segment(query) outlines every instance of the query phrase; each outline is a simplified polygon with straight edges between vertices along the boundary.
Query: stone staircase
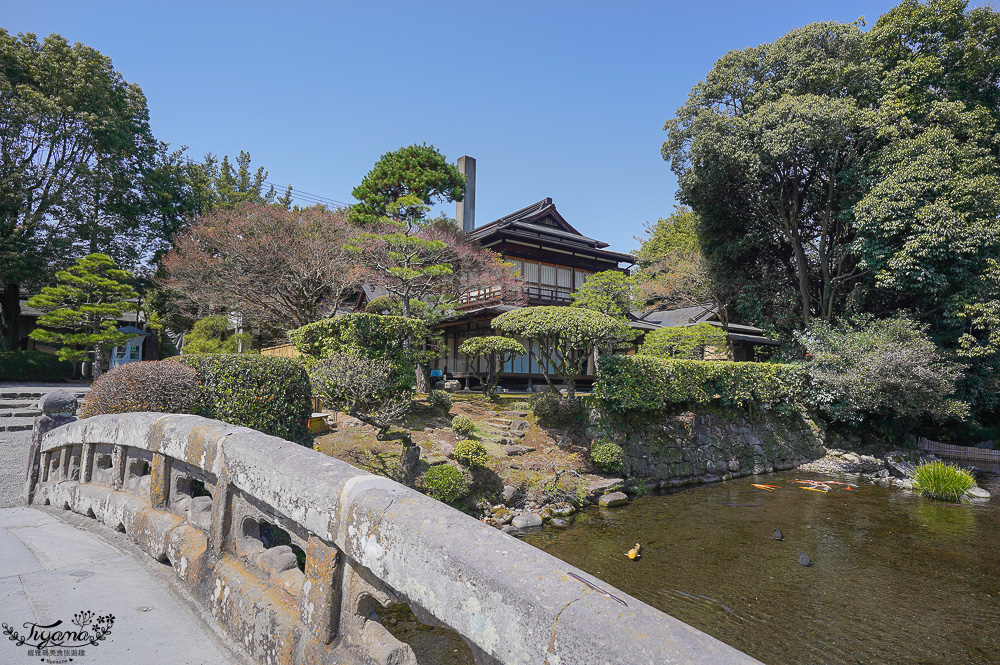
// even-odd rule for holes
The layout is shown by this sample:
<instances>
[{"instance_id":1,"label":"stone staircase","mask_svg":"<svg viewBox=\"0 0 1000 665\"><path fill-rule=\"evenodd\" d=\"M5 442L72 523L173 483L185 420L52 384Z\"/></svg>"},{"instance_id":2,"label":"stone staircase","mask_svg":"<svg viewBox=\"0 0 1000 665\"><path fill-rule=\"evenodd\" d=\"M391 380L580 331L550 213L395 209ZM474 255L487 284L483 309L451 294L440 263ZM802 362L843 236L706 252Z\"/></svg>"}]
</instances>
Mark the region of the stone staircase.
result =
<instances>
[{"instance_id":1,"label":"stone staircase","mask_svg":"<svg viewBox=\"0 0 1000 665\"><path fill-rule=\"evenodd\" d=\"M525 431L530 429L530 423L526 420L528 413L525 411L505 411L486 419L485 422L496 429L504 432L511 431Z\"/></svg>"},{"instance_id":2,"label":"stone staircase","mask_svg":"<svg viewBox=\"0 0 1000 665\"><path fill-rule=\"evenodd\" d=\"M35 417L41 414L38 404L39 399L54 389L36 389L25 388L12 391L0 391L0 432L9 432L24 431L32 429ZM79 400L88 392L89 386L67 386L60 388L76 395Z\"/></svg>"}]
</instances>

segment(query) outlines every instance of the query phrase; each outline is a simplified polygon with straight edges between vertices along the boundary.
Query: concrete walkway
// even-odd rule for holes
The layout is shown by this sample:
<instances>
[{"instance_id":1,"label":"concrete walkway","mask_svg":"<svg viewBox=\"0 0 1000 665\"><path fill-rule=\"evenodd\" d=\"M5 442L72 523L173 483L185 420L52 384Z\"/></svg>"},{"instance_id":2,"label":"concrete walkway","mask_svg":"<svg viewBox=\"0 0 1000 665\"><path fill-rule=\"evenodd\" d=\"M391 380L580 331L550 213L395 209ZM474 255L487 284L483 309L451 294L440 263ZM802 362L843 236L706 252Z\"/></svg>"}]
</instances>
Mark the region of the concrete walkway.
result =
<instances>
[{"instance_id":1,"label":"concrete walkway","mask_svg":"<svg viewBox=\"0 0 1000 665\"><path fill-rule=\"evenodd\" d=\"M125 664L236 665L245 662L209 625L208 619L172 580L172 570L139 552L125 537L90 519L57 509L17 507L0 510L0 623L23 636L30 636L33 624L44 626L62 621L56 630L80 630L73 620L80 612L92 612L93 619L114 615L111 630L94 646L54 646L52 654L37 654L36 647L18 646L5 635L0 635L0 663L15 665L21 663ZM96 624L93 620L85 627L93 633Z\"/></svg>"}]
</instances>

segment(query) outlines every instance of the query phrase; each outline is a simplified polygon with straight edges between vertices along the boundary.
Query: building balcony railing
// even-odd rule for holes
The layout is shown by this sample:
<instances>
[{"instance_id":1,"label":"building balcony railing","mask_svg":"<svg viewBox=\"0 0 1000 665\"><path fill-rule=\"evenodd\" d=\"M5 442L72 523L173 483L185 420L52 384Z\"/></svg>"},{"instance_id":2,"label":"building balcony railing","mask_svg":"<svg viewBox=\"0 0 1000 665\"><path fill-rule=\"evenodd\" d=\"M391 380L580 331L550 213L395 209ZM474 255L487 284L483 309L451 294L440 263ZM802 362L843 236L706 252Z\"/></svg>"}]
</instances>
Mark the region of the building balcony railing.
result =
<instances>
[{"instance_id":1,"label":"building balcony railing","mask_svg":"<svg viewBox=\"0 0 1000 665\"><path fill-rule=\"evenodd\" d=\"M521 288L529 304L538 305L569 305L572 301L572 291L566 288L558 287L529 285ZM504 291L503 287L492 287L484 289L480 289L469 292L459 299L457 309L462 310L477 308L501 303L503 301Z\"/></svg>"}]
</instances>

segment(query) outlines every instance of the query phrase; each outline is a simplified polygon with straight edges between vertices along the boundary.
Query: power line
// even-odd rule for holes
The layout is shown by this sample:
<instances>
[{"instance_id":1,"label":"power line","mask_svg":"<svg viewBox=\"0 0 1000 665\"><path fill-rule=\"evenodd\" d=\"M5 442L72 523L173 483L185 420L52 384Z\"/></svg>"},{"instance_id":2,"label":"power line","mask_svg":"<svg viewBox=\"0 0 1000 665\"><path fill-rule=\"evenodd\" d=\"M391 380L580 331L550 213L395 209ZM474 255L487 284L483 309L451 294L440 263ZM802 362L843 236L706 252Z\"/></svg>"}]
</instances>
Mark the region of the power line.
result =
<instances>
[{"instance_id":1,"label":"power line","mask_svg":"<svg viewBox=\"0 0 1000 665\"><path fill-rule=\"evenodd\" d=\"M292 196L293 200L298 199L310 204L319 204L338 207L346 207L352 204L334 198L308 192L292 187ZM264 183L272 187L277 191L283 191L291 185L282 185L269 181L265 180ZM185 148L207 156L209 153L190 146L184 145ZM340 193L344 193L334 189L312 184L314 186ZM198 164L194 160L184 157L189 164ZM287 176L275 173L274 175L287 178ZM302 182L306 182L293 178L288 179Z\"/></svg>"}]
</instances>

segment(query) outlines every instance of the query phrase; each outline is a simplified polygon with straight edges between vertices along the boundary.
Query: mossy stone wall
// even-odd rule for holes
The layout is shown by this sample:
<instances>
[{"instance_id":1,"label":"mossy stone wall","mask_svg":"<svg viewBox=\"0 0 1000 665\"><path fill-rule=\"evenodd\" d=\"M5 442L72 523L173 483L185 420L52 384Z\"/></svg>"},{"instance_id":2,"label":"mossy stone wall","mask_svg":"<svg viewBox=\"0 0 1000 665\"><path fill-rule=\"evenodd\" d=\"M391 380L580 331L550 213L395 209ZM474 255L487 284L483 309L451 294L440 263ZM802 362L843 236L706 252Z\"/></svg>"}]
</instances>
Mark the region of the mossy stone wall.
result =
<instances>
[{"instance_id":1,"label":"mossy stone wall","mask_svg":"<svg viewBox=\"0 0 1000 665\"><path fill-rule=\"evenodd\" d=\"M645 414L641 417L624 417L606 412L592 413L592 436L612 439L621 445L627 455L623 473L665 488L701 482L714 482L740 476L791 469L823 456L826 437L822 423L804 413L778 415L767 413L751 418L736 409L713 409L700 412L685 412L674 415Z\"/></svg>"}]
</instances>

